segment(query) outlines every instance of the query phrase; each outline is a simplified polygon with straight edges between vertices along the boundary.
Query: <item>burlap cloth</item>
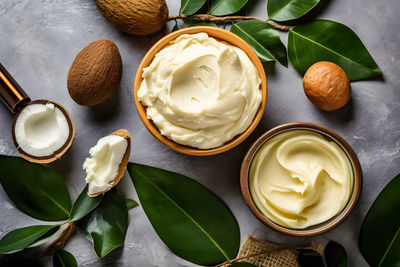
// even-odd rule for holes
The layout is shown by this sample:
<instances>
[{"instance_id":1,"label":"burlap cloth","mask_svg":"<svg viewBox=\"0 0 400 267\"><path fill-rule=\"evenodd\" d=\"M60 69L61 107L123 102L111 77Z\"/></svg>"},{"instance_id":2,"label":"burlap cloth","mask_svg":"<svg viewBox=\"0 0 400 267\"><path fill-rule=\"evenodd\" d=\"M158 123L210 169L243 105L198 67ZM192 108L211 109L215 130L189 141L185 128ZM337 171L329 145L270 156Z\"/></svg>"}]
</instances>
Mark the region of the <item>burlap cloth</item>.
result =
<instances>
[{"instance_id":1,"label":"burlap cloth","mask_svg":"<svg viewBox=\"0 0 400 267\"><path fill-rule=\"evenodd\" d=\"M301 267L297 261L297 254L290 249L293 247L289 246L280 244L276 244L266 241L262 241L256 238L249 234L241 246L236 262L247 262L262 267ZM323 246L319 244L313 243L307 248L313 249L322 254ZM227 263L221 266L227 267L230 266L230 263Z\"/></svg>"}]
</instances>

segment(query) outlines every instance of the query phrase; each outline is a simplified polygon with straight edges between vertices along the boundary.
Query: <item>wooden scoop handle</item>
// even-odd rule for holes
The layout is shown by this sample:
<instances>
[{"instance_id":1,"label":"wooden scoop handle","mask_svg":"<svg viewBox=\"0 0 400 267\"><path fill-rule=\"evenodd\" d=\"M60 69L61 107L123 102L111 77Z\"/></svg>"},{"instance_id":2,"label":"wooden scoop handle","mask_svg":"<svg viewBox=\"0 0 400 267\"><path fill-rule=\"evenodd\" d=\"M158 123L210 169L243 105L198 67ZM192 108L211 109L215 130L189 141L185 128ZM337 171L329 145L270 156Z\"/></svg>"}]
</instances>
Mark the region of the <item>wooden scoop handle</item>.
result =
<instances>
[{"instance_id":1,"label":"wooden scoop handle","mask_svg":"<svg viewBox=\"0 0 400 267\"><path fill-rule=\"evenodd\" d=\"M31 99L29 97L22 88L5 68L0 62L0 98L10 111L15 114L23 105L24 103L28 103Z\"/></svg>"}]
</instances>

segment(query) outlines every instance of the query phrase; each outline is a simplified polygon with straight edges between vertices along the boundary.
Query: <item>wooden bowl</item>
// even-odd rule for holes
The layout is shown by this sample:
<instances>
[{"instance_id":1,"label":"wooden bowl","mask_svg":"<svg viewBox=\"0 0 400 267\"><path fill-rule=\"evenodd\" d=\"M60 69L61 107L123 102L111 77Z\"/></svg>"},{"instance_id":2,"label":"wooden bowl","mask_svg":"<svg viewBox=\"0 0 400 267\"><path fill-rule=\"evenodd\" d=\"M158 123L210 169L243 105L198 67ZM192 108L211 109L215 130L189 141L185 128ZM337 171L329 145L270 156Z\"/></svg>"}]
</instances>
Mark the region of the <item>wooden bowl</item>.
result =
<instances>
[{"instance_id":1,"label":"wooden bowl","mask_svg":"<svg viewBox=\"0 0 400 267\"><path fill-rule=\"evenodd\" d=\"M306 237L318 235L331 230L343 222L350 214L356 205L362 190L362 170L357 156L349 144L339 135L333 131L325 127L316 124L304 122L294 122L280 125L269 130L254 142L247 152L242 162L240 174L240 181L242 194L246 203L254 215L262 222L275 230L288 235ZM318 133L323 136L333 141L337 144L344 150L348 157L352 166L354 178L352 192L348 202L341 212L326 222L303 229L293 229L282 226L268 219L264 214L259 211L252 198L249 188L249 171L252 160L258 150L267 140L280 133L292 130L307 130Z\"/></svg>"},{"instance_id":2,"label":"wooden bowl","mask_svg":"<svg viewBox=\"0 0 400 267\"><path fill-rule=\"evenodd\" d=\"M62 157L71 146L75 136L75 127L71 117L65 108L60 104L56 102L48 100L36 100L27 103L23 103L24 107L28 105L37 104L41 104L45 105L49 103L52 104L60 110L66 118L70 132L69 133L67 140L63 146L62 146L52 154L48 156L37 157L26 152L20 147L16 139L15 132L15 128L16 122L19 116L23 109L24 108L20 108L18 112L15 114L12 125L12 136L14 144L21 156L23 158L28 161L35 163L45 164L53 162Z\"/></svg>"},{"instance_id":3,"label":"wooden bowl","mask_svg":"<svg viewBox=\"0 0 400 267\"><path fill-rule=\"evenodd\" d=\"M148 130L155 138L168 147L178 152L189 155L198 156L207 156L222 153L235 147L246 139L257 126L263 115L266 103L267 95L267 81L264 69L258 57L251 47L242 39L238 36L226 30L214 27L204 26L186 28L170 33L158 41L146 54L140 64L137 71L134 84L134 92L135 104L140 118ZM238 47L244 51L250 59L256 68L261 79L260 89L262 92L262 100L258 110L251 124L245 131L226 143L219 147L210 149L200 149L179 144L162 135L158 129L149 118L148 120L146 113L146 108L138 99L137 93L140 87L142 80L143 68L149 66L158 52L179 36L183 34L193 34L201 32L205 32L211 37Z\"/></svg>"}]
</instances>

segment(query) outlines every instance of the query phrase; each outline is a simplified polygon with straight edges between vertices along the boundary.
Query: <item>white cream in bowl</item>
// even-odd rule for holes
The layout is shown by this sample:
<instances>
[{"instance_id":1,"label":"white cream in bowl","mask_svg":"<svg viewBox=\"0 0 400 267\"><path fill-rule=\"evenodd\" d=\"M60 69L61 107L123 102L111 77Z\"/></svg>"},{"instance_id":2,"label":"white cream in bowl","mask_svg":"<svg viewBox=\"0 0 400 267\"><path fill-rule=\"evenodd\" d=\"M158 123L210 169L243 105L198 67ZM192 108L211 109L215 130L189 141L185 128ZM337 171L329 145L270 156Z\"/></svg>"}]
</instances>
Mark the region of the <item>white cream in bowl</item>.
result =
<instances>
[{"instance_id":1,"label":"white cream in bowl","mask_svg":"<svg viewBox=\"0 0 400 267\"><path fill-rule=\"evenodd\" d=\"M32 156L39 157L49 156L53 154L67 142L70 132L70 130L67 119L61 110L52 103L43 104L39 103L35 104L31 104L24 107L16 120L14 129L16 141L21 149Z\"/></svg>"},{"instance_id":2,"label":"white cream in bowl","mask_svg":"<svg viewBox=\"0 0 400 267\"><path fill-rule=\"evenodd\" d=\"M143 69L143 80L138 91L138 98L147 108L147 117L152 120L162 134L177 143L201 149L207 149L219 147L245 131L251 124L262 100L262 94L260 88L261 81L256 68L244 51L237 47L220 42L204 33L181 35L156 54L155 58L149 66Z\"/></svg>"}]
</instances>

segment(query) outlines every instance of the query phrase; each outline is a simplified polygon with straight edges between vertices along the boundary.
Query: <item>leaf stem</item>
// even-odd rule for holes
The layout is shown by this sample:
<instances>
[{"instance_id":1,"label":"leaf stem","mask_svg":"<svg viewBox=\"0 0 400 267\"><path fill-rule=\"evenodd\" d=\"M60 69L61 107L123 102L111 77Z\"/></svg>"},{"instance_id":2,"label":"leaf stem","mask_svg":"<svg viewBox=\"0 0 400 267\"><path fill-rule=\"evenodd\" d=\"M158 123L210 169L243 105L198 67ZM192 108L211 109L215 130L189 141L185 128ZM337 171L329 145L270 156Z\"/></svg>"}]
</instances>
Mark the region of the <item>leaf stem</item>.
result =
<instances>
[{"instance_id":1,"label":"leaf stem","mask_svg":"<svg viewBox=\"0 0 400 267\"><path fill-rule=\"evenodd\" d=\"M71 235L75 230L75 223L72 221L68 223L68 224L61 233L58 238L53 241L44 251L37 256L37 258L39 258L47 254L52 255L58 250L63 248Z\"/></svg>"},{"instance_id":2,"label":"leaf stem","mask_svg":"<svg viewBox=\"0 0 400 267\"><path fill-rule=\"evenodd\" d=\"M225 22L231 20L257 20L265 22L269 24L273 27L278 30L284 31L288 31L291 29L287 26L284 26L271 23L267 20L264 20L256 17L248 16L226 16L220 17L208 14L197 14L189 16L183 15L184 14L180 14L175 16L170 16L166 19L169 21L170 20L183 19L181 20L187 19L195 21L199 21L220 22Z\"/></svg>"}]
</instances>

